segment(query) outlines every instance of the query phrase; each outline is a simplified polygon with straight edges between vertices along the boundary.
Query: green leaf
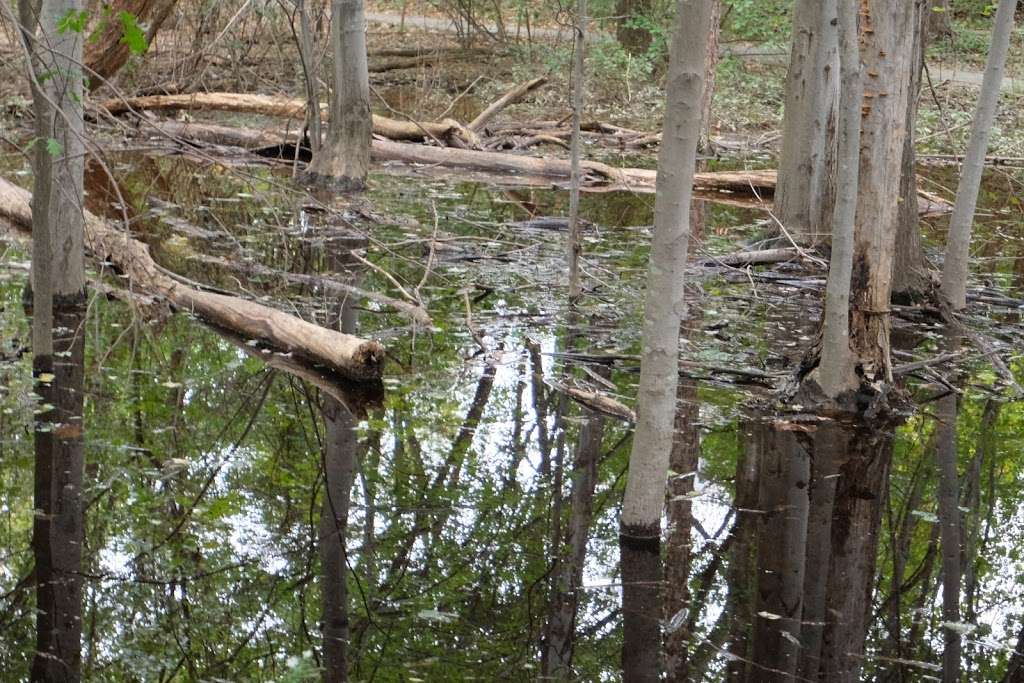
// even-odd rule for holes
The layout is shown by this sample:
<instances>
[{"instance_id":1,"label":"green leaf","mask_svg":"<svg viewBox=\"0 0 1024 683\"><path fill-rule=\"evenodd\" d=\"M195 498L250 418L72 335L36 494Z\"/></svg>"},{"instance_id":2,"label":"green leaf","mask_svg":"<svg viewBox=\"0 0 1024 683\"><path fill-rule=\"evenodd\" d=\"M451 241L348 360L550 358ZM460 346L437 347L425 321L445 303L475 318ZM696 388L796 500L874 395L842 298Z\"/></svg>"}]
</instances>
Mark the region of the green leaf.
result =
<instances>
[{"instance_id":1,"label":"green leaf","mask_svg":"<svg viewBox=\"0 0 1024 683\"><path fill-rule=\"evenodd\" d=\"M48 154L52 157L59 157L63 152L63 145L57 140L51 137L46 140L46 147Z\"/></svg>"},{"instance_id":2,"label":"green leaf","mask_svg":"<svg viewBox=\"0 0 1024 683\"><path fill-rule=\"evenodd\" d=\"M123 34L120 42L128 46L131 52L136 55L141 55L147 50L148 44L145 35L136 18L132 13L126 11L122 11L117 15L122 25Z\"/></svg>"},{"instance_id":3,"label":"green leaf","mask_svg":"<svg viewBox=\"0 0 1024 683\"><path fill-rule=\"evenodd\" d=\"M76 33L81 33L85 30L89 16L88 11L84 9L77 11L70 9L57 21L57 29L59 34L63 34L69 31Z\"/></svg>"}]
</instances>

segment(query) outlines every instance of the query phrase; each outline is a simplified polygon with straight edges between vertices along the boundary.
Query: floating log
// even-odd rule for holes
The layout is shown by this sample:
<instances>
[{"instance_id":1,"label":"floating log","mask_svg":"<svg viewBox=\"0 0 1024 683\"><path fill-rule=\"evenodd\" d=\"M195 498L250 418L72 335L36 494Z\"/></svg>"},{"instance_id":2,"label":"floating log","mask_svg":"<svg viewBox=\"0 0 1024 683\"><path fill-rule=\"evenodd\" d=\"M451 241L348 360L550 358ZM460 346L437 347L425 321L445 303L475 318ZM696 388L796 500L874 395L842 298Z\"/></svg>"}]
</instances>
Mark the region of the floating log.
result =
<instances>
[{"instance_id":1,"label":"floating log","mask_svg":"<svg viewBox=\"0 0 1024 683\"><path fill-rule=\"evenodd\" d=\"M381 376L384 359L384 348L379 342L366 340L319 326L278 310L237 297L204 291L180 282L153 260L146 245L94 215L86 213L85 247L97 260L110 262L128 281L131 288L164 298L176 309L191 312L208 322L250 339L261 340L280 350L298 355L355 380L375 379ZM31 229L30 193L0 178L0 216L24 228Z\"/></svg>"}]
</instances>

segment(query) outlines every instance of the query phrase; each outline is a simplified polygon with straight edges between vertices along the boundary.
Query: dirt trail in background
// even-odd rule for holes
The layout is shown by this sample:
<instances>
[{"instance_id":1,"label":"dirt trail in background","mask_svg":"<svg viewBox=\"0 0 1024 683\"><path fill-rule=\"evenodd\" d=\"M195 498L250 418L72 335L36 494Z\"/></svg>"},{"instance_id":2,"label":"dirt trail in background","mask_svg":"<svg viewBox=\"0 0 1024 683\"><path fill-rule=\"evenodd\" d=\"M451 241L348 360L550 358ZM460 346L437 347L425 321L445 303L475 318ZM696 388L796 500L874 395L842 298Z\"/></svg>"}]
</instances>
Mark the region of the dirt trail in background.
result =
<instances>
[{"instance_id":1,"label":"dirt trail in background","mask_svg":"<svg viewBox=\"0 0 1024 683\"><path fill-rule=\"evenodd\" d=\"M723 46L722 54L771 64L784 65L788 62L788 52L761 45L746 43L735 43ZM929 63L929 70L936 85L946 82L961 86L980 87L984 76L983 72L939 63ZM430 17L418 15L405 15L404 27L438 32L455 33L455 25L451 19L444 17ZM561 29L539 27L530 29L530 36L534 39L556 42L571 39L571 31L568 27ZM366 12L366 21L398 27L403 21L401 14L388 12ZM1015 95L1024 95L1024 78L1014 77L1005 77L1001 85L1001 91ZM511 23L504 28L510 36L518 35L524 39L528 38L525 28ZM482 28L497 36L498 26L492 23L482 23ZM612 35L601 32L606 38Z\"/></svg>"}]
</instances>

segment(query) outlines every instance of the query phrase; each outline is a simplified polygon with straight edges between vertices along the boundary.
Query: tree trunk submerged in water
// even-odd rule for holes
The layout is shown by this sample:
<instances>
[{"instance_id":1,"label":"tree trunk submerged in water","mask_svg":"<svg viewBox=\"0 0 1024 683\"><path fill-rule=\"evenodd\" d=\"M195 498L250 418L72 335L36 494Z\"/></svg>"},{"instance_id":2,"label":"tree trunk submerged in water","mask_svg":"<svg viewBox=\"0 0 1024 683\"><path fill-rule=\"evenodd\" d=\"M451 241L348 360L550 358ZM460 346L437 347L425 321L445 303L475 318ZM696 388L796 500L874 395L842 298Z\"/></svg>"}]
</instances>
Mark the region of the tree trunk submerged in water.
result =
<instances>
[{"instance_id":1,"label":"tree trunk submerged in water","mask_svg":"<svg viewBox=\"0 0 1024 683\"><path fill-rule=\"evenodd\" d=\"M18 8L29 50L37 137L34 161L34 190L30 216L34 231L31 275L33 376L42 411L35 414L35 487L32 544L35 563L36 605L36 650L31 667L32 681L74 682L81 679L81 565L84 536L83 486L84 482L84 436L83 419L85 283L84 272L84 144L82 58L83 35L58 28L64 16L82 10L78 1L44 0L38 4L22 0Z\"/></svg>"},{"instance_id":2,"label":"tree trunk submerged in water","mask_svg":"<svg viewBox=\"0 0 1024 683\"><path fill-rule=\"evenodd\" d=\"M640 383L637 404L637 417L620 526L620 540L624 623L623 668L626 681L656 681L659 677L661 600L660 521L663 509L670 451L672 446L679 358L679 327L684 312L683 285L689 238L689 212L700 127L704 72L704 44L710 28L711 0L680 0L671 48L663 140L659 154L654 235L647 281Z\"/></svg>"},{"instance_id":3,"label":"tree trunk submerged in water","mask_svg":"<svg viewBox=\"0 0 1024 683\"><path fill-rule=\"evenodd\" d=\"M334 60L328 134L319 154L315 156L307 173L307 180L345 190L361 190L365 187L370 161L370 146L372 126L366 47L364 4L363 0L332 0L331 45Z\"/></svg>"}]
</instances>

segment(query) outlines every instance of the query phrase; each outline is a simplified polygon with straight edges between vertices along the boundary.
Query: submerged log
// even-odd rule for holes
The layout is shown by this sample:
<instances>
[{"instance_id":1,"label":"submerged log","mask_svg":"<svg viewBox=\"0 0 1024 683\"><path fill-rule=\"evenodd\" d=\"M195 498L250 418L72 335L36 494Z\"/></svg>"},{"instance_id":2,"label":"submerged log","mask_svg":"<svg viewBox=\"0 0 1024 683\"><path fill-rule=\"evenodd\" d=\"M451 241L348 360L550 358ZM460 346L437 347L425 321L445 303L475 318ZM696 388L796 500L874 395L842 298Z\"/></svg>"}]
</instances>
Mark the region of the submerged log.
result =
<instances>
[{"instance_id":1,"label":"submerged log","mask_svg":"<svg viewBox=\"0 0 1024 683\"><path fill-rule=\"evenodd\" d=\"M261 304L232 296L204 291L180 282L154 261L146 245L94 215L86 213L85 248L96 259L110 263L126 278L131 288L162 297L177 309L193 313L208 322L250 339L263 340L270 345L331 369L351 379L362 380L380 378L385 350L379 342L366 340L325 328ZM21 227L31 229L31 193L0 178L0 216Z\"/></svg>"}]
</instances>

